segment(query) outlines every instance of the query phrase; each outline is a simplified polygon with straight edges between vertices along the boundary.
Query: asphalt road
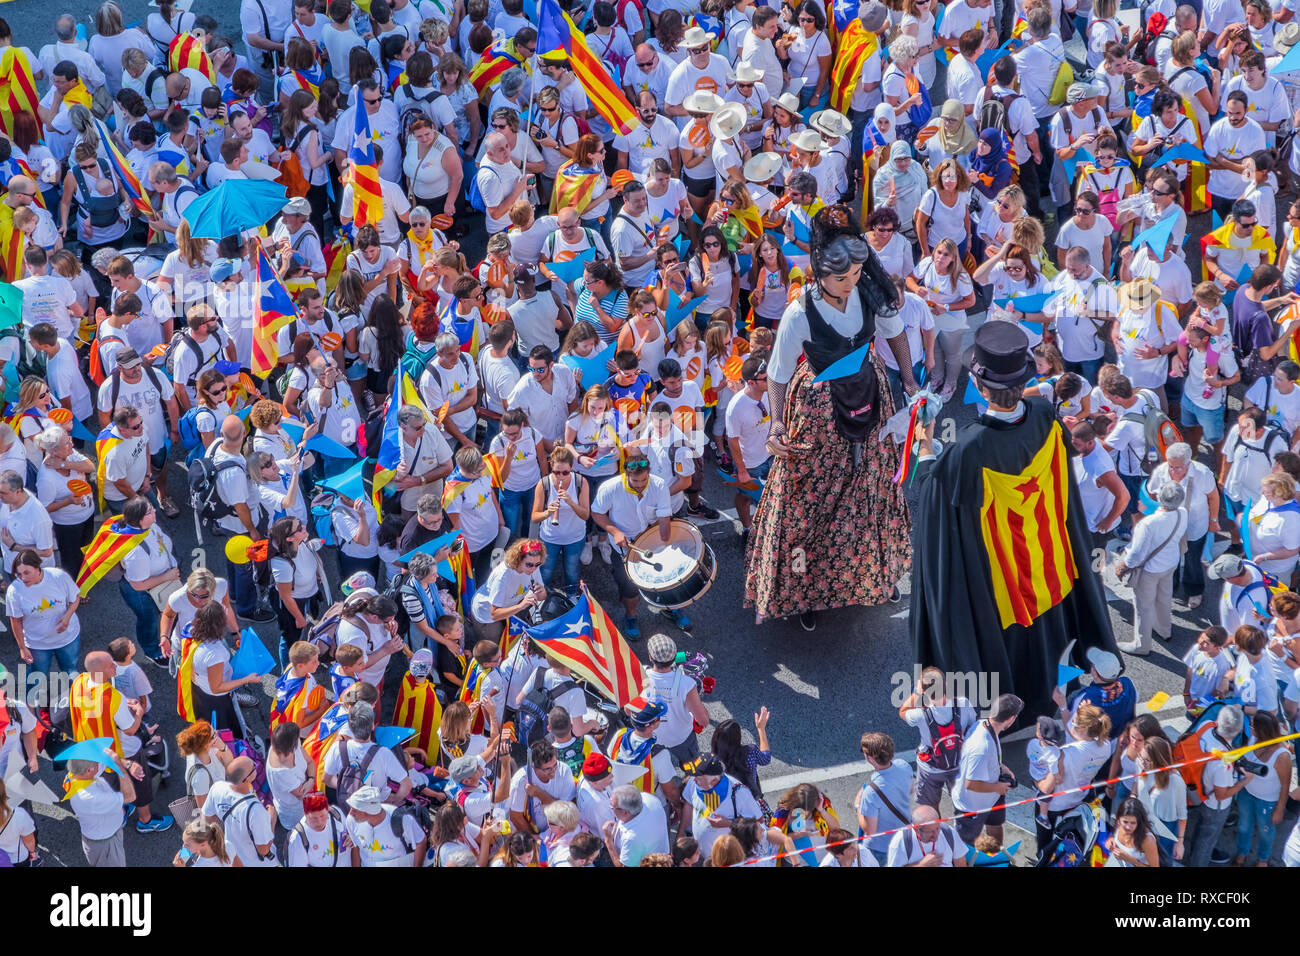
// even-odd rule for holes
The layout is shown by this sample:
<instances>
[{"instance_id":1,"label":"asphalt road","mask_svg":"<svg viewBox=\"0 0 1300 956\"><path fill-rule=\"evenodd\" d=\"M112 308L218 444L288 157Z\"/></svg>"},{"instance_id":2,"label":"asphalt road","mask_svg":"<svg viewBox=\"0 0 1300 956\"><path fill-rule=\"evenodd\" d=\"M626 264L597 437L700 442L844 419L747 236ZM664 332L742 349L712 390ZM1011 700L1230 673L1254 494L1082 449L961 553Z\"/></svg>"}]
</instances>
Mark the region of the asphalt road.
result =
<instances>
[{"instance_id":1,"label":"asphalt road","mask_svg":"<svg viewBox=\"0 0 1300 956\"><path fill-rule=\"evenodd\" d=\"M664 619L657 624L677 639L681 649L710 652L718 688L706 701L714 723L731 716L752 731L752 718L761 705L770 708L773 763L763 771L764 788L771 801L799 780L817 782L830 796L851 829L854 800L867 775L856 745L862 732L879 729L894 736L899 751L908 757L916 736L897 718L893 689L911 678L913 669L907 632L909 582L901 582L902 603L870 608L849 608L821 615L816 632L805 633L795 621L770 621L755 627L752 612L742 609L742 555L732 525L725 519L704 528L718 561L718 579L704 599L691 608L694 631L685 636ZM1126 658L1127 671L1144 701L1158 691L1181 693L1184 654L1216 605L1218 587L1213 581L1200 612L1175 607L1173 639L1147 658ZM66 10L85 20L92 17L96 4L85 0L64 0L56 9L28 0L0 3L0 16L8 21L18 42L37 49L50 40L53 15ZM103 649L112 638L133 633L133 618L111 586L101 586L81 613L83 650ZM63 807L34 806L42 851L49 865L83 865L76 824ZM182 761L175 759L174 734L181 729L173 704L175 686L166 672L144 664L155 689L154 718L173 745L172 784L159 786L154 807L161 809L180 792ZM130 865L167 866L179 845L179 832L141 837L128 827L125 850ZM219 544L198 550L188 512L176 521L163 521L187 572L198 559L224 570ZM616 607L612 578L598 557L589 570L593 592L607 607ZM216 12L221 26L238 35L237 6L200 0L196 12ZM1116 636L1126 638L1132 626L1132 605L1118 600L1109 604ZM272 680L267 678L258 714L245 711L255 732L265 735ZM143 19L149 9L143 0L123 0L127 22ZM12 670L18 663L15 646L6 638L0 638L0 661ZM730 504L710 473L705 493L718 508ZM1186 246L1193 258L1208 217L1197 217ZM1005 753L1014 770L1024 771L1023 745L1010 744ZM43 757L39 776L59 793L59 778ZM274 623L256 628L271 649L278 638ZM964 405L951 411L958 424L971 420L972 410ZM1029 812L1012 812L1012 822L1029 827ZM653 633L652 621L642 617L642 634ZM392 699L385 700L385 715L391 714Z\"/></svg>"}]
</instances>

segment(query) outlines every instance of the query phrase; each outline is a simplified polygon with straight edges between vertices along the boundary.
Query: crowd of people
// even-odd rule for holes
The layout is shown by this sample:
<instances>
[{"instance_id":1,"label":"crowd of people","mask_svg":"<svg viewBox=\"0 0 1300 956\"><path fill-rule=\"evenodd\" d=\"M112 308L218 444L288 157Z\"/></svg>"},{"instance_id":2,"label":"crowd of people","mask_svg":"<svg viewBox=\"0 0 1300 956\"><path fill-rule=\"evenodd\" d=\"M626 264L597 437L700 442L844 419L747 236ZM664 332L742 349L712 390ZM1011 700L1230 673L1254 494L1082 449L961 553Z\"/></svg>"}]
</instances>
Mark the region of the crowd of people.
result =
<instances>
[{"instance_id":1,"label":"crowd of people","mask_svg":"<svg viewBox=\"0 0 1300 956\"><path fill-rule=\"evenodd\" d=\"M37 768L38 738L112 742L68 762L65 787L90 865L124 865L123 830L181 832L176 866L997 865L1009 791L999 734L1038 719L1029 755L1040 854L1059 847L1061 821L1102 799L1106 866L1207 865L1235 806L1238 862L1267 864L1293 788L1289 733L1299 705L1300 428L1300 205L1278 199L1300 167L1289 145L1300 102L1300 70L1276 70L1300 37L1292 9L1263 0L1144 4L1137 27L1120 24L1116 1L974 0L766 4L742 0L559 3L633 111L613 117L581 57L548 47L553 0L241 0L238 38L186 0L163 0L137 25L106 0L86 42L69 14L55 18L55 41L34 52L0 19L0 84L35 87L0 109L0 269L14 290L0 346L8 404L0 431L0 547L15 665L71 681L67 707L6 701L0 767ZM1186 700L1205 747L1260 742L1247 764L1178 770L1175 741L1138 704L1119 655L1093 649L1085 684L1044 715L1006 694L981 715L929 671L898 716L921 733L914 767L878 729L860 739L870 774L851 820L811 783L765 799L758 769L772 760L762 709L747 744L735 719L711 726L702 678L666 631L690 634L687 608L648 604L633 572L640 536L735 514L748 607L816 629L819 610L899 600L908 565L908 506L892 479L898 451L863 435L923 394L1005 416L967 372L969 332L982 322L1023 329L1036 369L1022 396L1047 400L1072 447L1069 467L1087 527L1135 609L1123 655L1147 655L1172 636L1172 608L1199 609L1209 574L1224 590L1186 663ZM606 708L560 655L524 630L588 601L588 581L611 582L620 603L608 620L646 663L641 695ZM256 179L285 186L284 202L262 225L207 239L192 204ZM866 343L882 385L866 432L846 424L825 368ZM828 557L853 539L860 561L793 581L782 568L794 537L819 527ZM0 851L17 867L39 863L33 816L0 785ZM112 600L111 580L134 620L134 633L82 652L86 606ZM225 549L225 567L190 566L166 529L191 520ZM174 741L185 763L185 799L157 808L153 783ZM147 666L171 670L182 732L163 732ZM270 668L235 668L249 623L279 637ZM249 728L266 677L276 682L267 740ZM706 501L705 476L716 469L729 500ZM292 319L264 335L269 308ZM1300 829L1283 853L1300 866Z\"/></svg>"}]
</instances>

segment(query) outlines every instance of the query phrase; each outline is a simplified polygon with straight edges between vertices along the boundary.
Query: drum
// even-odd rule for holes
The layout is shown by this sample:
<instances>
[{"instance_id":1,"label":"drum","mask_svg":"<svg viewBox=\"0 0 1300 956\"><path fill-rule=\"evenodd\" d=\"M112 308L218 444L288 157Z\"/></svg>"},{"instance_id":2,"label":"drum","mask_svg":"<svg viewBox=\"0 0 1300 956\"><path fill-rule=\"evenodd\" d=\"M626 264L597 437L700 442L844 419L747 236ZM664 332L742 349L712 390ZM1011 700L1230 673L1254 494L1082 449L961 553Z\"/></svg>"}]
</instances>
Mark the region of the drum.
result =
<instances>
[{"instance_id":1,"label":"drum","mask_svg":"<svg viewBox=\"0 0 1300 956\"><path fill-rule=\"evenodd\" d=\"M677 609L693 603L701 598L711 586L716 576L716 561L713 551L704 541L698 529L687 520L673 518L671 522L668 542L663 541L657 522L633 540L633 546L643 553L631 552L625 560L628 577L637 588L643 600L654 609Z\"/></svg>"}]
</instances>

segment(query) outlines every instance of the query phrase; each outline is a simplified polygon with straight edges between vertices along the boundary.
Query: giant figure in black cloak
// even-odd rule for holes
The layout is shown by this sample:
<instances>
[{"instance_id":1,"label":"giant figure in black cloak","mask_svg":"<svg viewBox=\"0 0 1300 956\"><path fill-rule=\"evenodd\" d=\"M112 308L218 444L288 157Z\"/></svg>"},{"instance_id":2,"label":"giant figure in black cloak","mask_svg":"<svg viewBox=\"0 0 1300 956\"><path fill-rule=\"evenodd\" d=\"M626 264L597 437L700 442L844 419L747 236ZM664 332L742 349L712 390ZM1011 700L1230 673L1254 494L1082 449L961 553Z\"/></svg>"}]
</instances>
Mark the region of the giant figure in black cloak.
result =
<instances>
[{"instance_id":1,"label":"giant figure in black cloak","mask_svg":"<svg viewBox=\"0 0 1300 956\"><path fill-rule=\"evenodd\" d=\"M1086 670L1084 651L1093 645L1116 651L1101 582L1092 567L1090 538L1066 453L1063 430L1048 401L1021 398L1023 386L1032 374L1027 338L1016 324L991 321L978 330L966 363L990 410L935 455L929 436L923 438L915 479L919 498L914 507L915 546L912 576L911 628L916 661L949 672L997 672L1000 693L1015 693L1026 702L1025 717L1057 712L1051 698L1062 653L1074 638L1073 664Z\"/></svg>"}]
</instances>

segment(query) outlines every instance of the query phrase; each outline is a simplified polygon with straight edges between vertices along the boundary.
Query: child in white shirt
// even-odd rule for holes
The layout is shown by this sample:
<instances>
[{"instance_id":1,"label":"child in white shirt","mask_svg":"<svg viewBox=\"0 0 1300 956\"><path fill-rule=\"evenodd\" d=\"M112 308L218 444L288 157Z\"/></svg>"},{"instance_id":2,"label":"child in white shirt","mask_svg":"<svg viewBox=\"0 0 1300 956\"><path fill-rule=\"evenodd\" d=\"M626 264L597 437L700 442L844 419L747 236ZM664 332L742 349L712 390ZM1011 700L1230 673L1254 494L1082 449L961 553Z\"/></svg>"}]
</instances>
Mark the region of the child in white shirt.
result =
<instances>
[{"instance_id":1,"label":"child in white shirt","mask_svg":"<svg viewBox=\"0 0 1300 956\"><path fill-rule=\"evenodd\" d=\"M1058 773L1062 747L1065 743L1065 733L1063 724L1056 718L1042 716L1037 719L1035 738L1027 743L1027 754L1030 776L1036 782L1040 782L1050 774ZM1036 819L1044 826L1048 825L1047 809L1051 798L1041 797L1035 801L1036 811Z\"/></svg>"}]
</instances>

